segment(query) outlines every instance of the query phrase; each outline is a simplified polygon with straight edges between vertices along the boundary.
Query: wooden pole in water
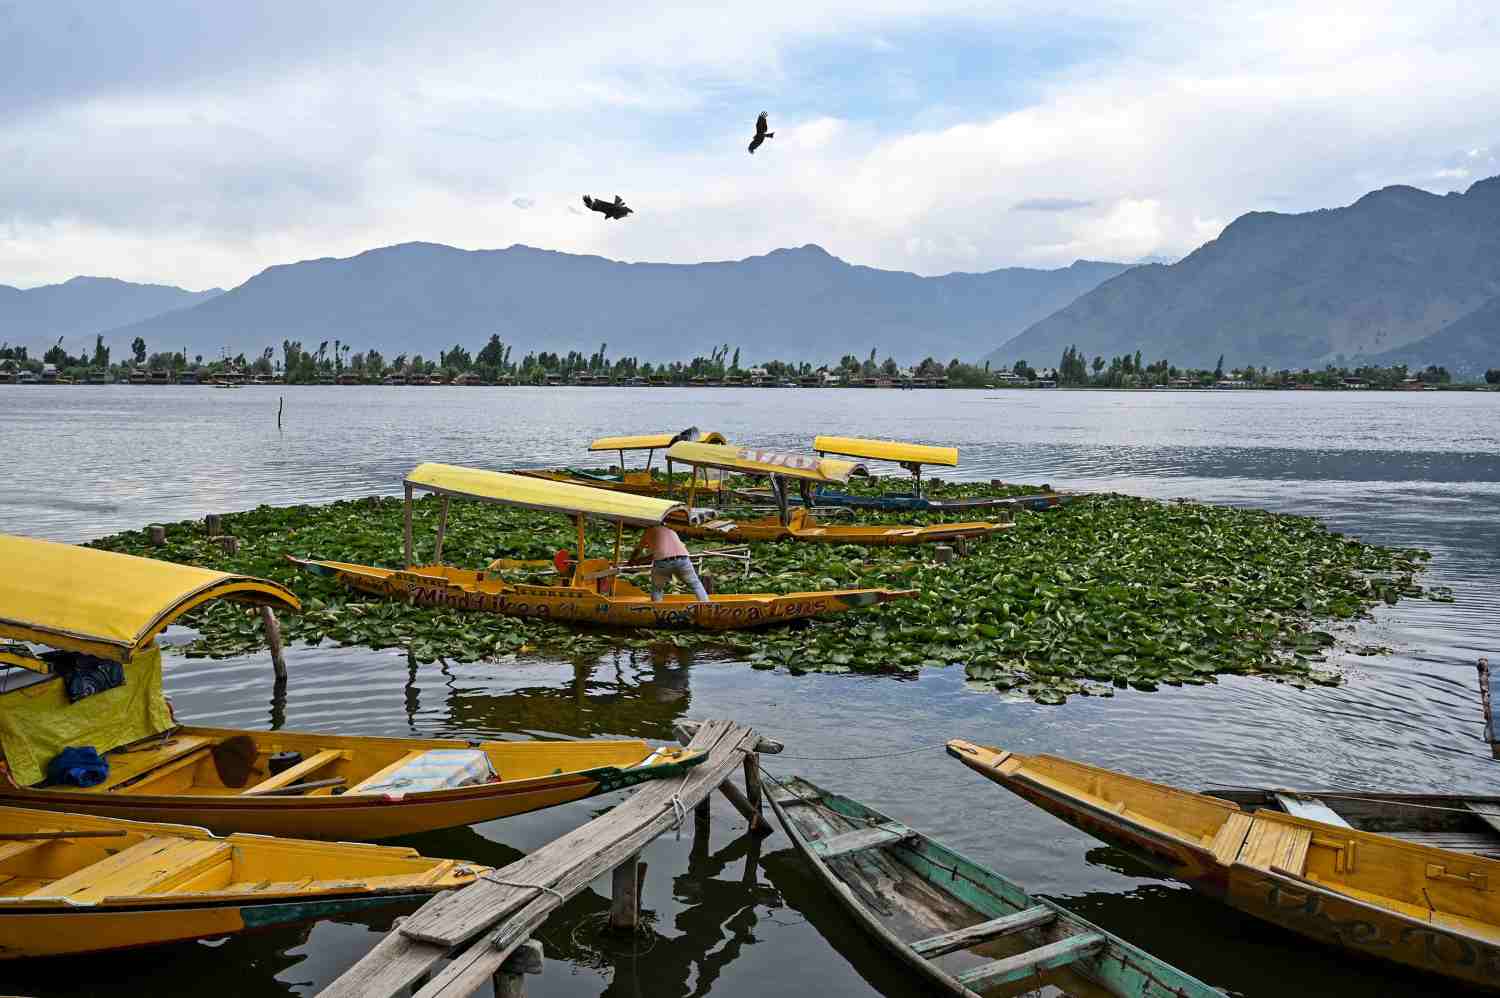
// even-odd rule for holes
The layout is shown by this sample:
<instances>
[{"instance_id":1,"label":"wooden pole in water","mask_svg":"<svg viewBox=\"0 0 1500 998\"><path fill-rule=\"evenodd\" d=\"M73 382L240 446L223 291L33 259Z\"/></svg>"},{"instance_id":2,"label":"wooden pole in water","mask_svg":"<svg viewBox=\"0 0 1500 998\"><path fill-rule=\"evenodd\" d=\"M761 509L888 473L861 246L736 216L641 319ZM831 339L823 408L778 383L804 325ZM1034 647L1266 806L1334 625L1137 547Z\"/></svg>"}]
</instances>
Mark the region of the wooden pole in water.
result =
<instances>
[{"instance_id":1,"label":"wooden pole in water","mask_svg":"<svg viewBox=\"0 0 1500 998\"><path fill-rule=\"evenodd\" d=\"M445 494L441 499L439 517L435 547L433 559L435 564L440 564L442 559L442 553L448 517L449 505L449 497Z\"/></svg>"},{"instance_id":2,"label":"wooden pole in water","mask_svg":"<svg viewBox=\"0 0 1500 998\"><path fill-rule=\"evenodd\" d=\"M534 940L527 940L519 945L503 963L493 976L494 991L496 998L525 998L525 975L541 974L543 967L543 952L541 943Z\"/></svg>"},{"instance_id":3,"label":"wooden pole in water","mask_svg":"<svg viewBox=\"0 0 1500 998\"><path fill-rule=\"evenodd\" d=\"M222 514L207 514L204 520L206 533L211 538L218 536L222 529Z\"/></svg>"},{"instance_id":4,"label":"wooden pole in water","mask_svg":"<svg viewBox=\"0 0 1500 998\"><path fill-rule=\"evenodd\" d=\"M282 413L284 405L284 396L279 396L278 405L277 421L278 431L282 430Z\"/></svg>"},{"instance_id":5,"label":"wooden pole in water","mask_svg":"<svg viewBox=\"0 0 1500 998\"><path fill-rule=\"evenodd\" d=\"M752 751L745 754L743 766L747 797L754 814L751 818L749 830L757 836L770 834L771 829L764 815L761 780L758 756Z\"/></svg>"},{"instance_id":6,"label":"wooden pole in water","mask_svg":"<svg viewBox=\"0 0 1500 998\"><path fill-rule=\"evenodd\" d=\"M148 530L150 543L154 546L164 546L166 542L166 535L164 525L148 525Z\"/></svg>"},{"instance_id":7,"label":"wooden pole in water","mask_svg":"<svg viewBox=\"0 0 1500 998\"><path fill-rule=\"evenodd\" d=\"M267 605L260 608L260 613L263 632L270 651L275 676L278 681L284 681L286 677L286 667L283 652L281 633L278 621L271 606Z\"/></svg>"},{"instance_id":8,"label":"wooden pole in water","mask_svg":"<svg viewBox=\"0 0 1500 998\"><path fill-rule=\"evenodd\" d=\"M639 921L639 895L646 864L640 861L639 854L634 854L614 869L612 879L612 901L608 925L612 931L632 933L637 929Z\"/></svg>"},{"instance_id":9,"label":"wooden pole in water","mask_svg":"<svg viewBox=\"0 0 1500 998\"><path fill-rule=\"evenodd\" d=\"M413 564L412 520L413 514L413 487L409 484L404 484L405 503L404 524L404 547L405 567L410 569Z\"/></svg>"}]
</instances>

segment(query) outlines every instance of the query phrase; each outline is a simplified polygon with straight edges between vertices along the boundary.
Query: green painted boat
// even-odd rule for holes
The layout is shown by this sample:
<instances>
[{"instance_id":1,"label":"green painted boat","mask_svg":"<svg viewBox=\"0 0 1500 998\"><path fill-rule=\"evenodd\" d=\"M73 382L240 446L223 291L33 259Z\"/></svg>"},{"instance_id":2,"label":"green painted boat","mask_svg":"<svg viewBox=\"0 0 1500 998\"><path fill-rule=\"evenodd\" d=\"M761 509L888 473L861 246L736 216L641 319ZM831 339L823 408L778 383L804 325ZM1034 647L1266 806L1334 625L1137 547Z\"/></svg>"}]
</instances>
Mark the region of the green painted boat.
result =
<instances>
[{"instance_id":1,"label":"green painted boat","mask_svg":"<svg viewBox=\"0 0 1500 998\"><path fill-rule=\"evenodd\" d=\"M1047 900L1030 896L1022 887L858 801L829 792L800 777L772 785L770 800L786 834L855 920L908 966L950 995L1014 996L1048 988L1074 995L1111 995L1123 998L1223 998L1223 993Z\"/></svg>"}]
</instances>

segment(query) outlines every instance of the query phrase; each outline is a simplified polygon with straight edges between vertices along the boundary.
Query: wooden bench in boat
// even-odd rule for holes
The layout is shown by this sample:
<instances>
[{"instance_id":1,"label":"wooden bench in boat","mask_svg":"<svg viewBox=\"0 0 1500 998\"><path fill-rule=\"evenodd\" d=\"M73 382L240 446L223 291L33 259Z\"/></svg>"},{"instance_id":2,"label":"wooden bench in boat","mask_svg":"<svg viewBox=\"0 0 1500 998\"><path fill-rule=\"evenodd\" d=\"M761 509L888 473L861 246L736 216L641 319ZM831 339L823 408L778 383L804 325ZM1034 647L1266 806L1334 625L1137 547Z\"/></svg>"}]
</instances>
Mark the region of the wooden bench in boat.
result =
<instances>
[{"instance_id":1,"label":"wooden bench in boat","mask_svg":"<svg viewBox=\"0 0 1500 998\"><path fill-rule=\"evenodd\" d=\"M95 863L90 864L51 883L36 892L37 896L63 899L73 903L96 903L107 898L156 892L196 877L212 867L229 861L232 848L227 841L215 839L176 839L153 836Z\"/></svg>"},{"instance_id":2,"label":"wooden bench in boat","mask_svg":"<svg viewBox=\"0 0 1500 998\"><path fill-rule=\"evenodd\" d=\"M350 758L350 753L346 750L327 749L319 751L305 758L300 762L254 785L240 791L240 796L262 796L303 781L305 777L319 771L336 762Z\"/></svg>"},{"instance_id":3,"label":"wooden bench in boat","mask_svg":"<svg viewBox=\"0 0 1500 998\"><path fill-rule=\"evenodd\" d=\"M896 822L887 822L859 829L809 843L809 848L822 859L826 860L846 855L853 852L888 846L913 837L913 830Z\"/></svg>"},{"instance_id":4,"label":"wooden bench in boat","mask_svg":"<svg viewBox=\"0 0 1500 998\"><path fill-rule=\"evenodd\" d=\"M998 917L975 925L919 940L909 944L911 949L919 955L929 959L1017 933L1050 924L1057 920L1057 913L1048 907L1036 905L1011 914Z\"/></svg>"},{"instance_id":5,"label":"wooden bench in boat","mask_svg":"<svg viewBox=\"0 0 1500 998\"><path fill-rule=\"evenodd\" d=\"M1105 937L1096 933L1081 933L1008 957L1002 958L955 976L957 980L972 991L980 992L1026 979L1046 970L1058 969L1100 951L1106 944Z\"/></svg>"}]
</instances>

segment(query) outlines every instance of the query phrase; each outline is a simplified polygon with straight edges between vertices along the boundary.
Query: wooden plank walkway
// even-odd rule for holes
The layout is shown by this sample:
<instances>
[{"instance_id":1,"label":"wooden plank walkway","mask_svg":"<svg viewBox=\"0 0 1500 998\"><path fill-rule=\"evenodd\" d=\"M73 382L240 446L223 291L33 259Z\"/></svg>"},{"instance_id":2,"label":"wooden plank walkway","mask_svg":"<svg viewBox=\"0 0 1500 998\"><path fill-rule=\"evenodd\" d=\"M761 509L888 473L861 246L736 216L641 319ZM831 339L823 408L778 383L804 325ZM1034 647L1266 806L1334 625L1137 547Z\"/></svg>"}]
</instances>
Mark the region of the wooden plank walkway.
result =
<instances>
[{"instance_id":1,"label":"wooden plank walkway","mask_svg":"<svg viewBox=\"0 0 1500 998\"><path fill-rule=\"evenodd\" d=\"M779 751L779 746L761 739L753 729L735 722L716 720L681 726L692 733L690 747L708 752L707 758L680 777L648 783L604 815L462 889L433 897L321 993L322 998L389 998L414 992L416 998L461 998L484 986L555 909L598 877L633 859L648 842L679 824L716 789L731 786L725 781L738 766L754 772L754 750ZM759 781L749 792L759 804ZM450 953L461 950L452 961L438 969Z\"/></svg>"}]
</instances>

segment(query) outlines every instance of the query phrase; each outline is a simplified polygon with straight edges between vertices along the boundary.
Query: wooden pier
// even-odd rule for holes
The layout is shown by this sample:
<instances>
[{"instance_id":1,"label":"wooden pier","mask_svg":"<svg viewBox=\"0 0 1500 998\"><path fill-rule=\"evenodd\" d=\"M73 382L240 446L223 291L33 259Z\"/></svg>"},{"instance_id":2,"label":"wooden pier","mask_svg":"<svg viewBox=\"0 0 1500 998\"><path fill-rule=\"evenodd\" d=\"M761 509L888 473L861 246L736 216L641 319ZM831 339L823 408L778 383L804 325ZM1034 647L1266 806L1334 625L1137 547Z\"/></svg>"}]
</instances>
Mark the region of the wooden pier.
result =
<instances>
[{"instance_id":1,"label":"wooden pier","mask_svg":"<svg viewBox=\"0 0 1500 998\"><path fill-rule=\"evenodd\" d=\"M783 746L734 721L681 722L676 728L677 738L708 757L681 777L647 783L609 812L462 889L435 897L397 926L363 958L321 992L322 998L394 998L410 994L418 998L463 998L493 980L496 995L518 998L524 994L524 974L541 972L540 946L528 939L552 912L603 874L613 871L612 929L634 931L638 923L643 866L638 853L657 836L683 824L692 810L696 824L708 823L710 796L717 787L748 820L754 834L768 833L756 752L779 753ZM744 771L746 788L743 792L729 781L736 768Z\"/></svg>"}]
</instances>

